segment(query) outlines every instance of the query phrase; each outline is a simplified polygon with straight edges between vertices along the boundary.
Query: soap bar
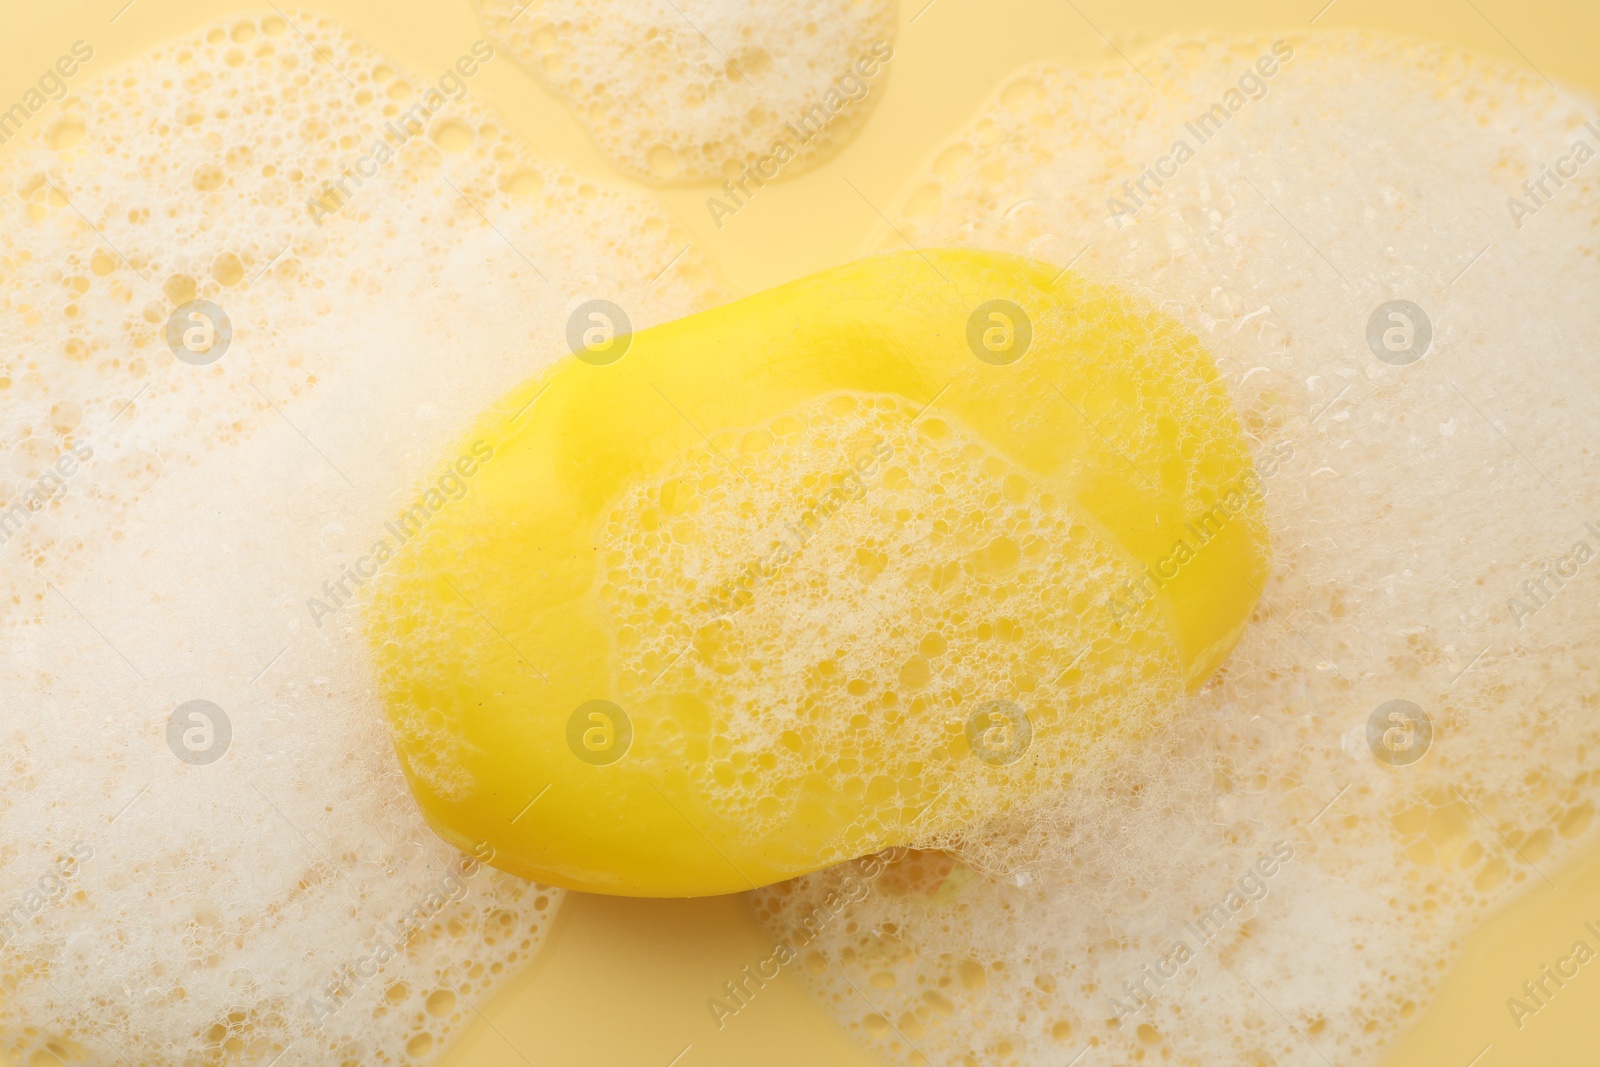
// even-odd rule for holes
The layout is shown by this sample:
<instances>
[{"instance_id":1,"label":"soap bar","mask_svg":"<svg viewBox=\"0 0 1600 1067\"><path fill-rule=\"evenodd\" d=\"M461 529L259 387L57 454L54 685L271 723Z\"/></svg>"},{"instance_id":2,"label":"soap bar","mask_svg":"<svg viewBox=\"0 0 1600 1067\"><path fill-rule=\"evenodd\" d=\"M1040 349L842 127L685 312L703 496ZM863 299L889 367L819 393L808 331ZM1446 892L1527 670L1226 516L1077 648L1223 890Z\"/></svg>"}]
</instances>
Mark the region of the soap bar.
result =
<instances>
[{"instance_id":1,"label":"soap bar","mask_svg":"<svg viewBox=\"0 0 1600 1067\"><path fill-rule=\"evenodd\" d=\"M440 836L510 872L570 889L638 896L698 896L750 889L893 846L940 847L997 820L1018 819L1159 731L1226 656L1247 624L1270 566L1261 484L1245 433L1202 344L1182 326L1124 293L1030 259L949 249L872 257L634 334L617 330L626 313L599 300L576 308L572 352L485 412L451 455L476 456L467 496L437 509L397 553L365 609L365 625L399 758L422 811Z\"/></svg>"}]
</instances>

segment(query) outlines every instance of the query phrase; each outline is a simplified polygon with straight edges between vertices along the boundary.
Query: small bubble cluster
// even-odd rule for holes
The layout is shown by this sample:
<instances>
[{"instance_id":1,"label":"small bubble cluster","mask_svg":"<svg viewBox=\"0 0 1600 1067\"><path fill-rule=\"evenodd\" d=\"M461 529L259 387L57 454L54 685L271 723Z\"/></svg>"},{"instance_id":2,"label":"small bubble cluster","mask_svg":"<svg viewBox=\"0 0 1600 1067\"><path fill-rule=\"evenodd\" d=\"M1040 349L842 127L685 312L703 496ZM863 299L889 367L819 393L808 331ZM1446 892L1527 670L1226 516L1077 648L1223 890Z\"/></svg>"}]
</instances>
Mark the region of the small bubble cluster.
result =
<instances>
[{"instance_id":1,"label":"small bubble cluster","mask_svg":"<svg viewBox=\"0 0 1600 1067\"><path fill-rule=\"evenodd\" d=\"M637 178L655 183L702 182L733 178L771 151L775 140L786 136L799 158L786 173L833 154L864 122L884 90L873 48L893 41L897 13L895 0L785 0L757 5L736 0L601 0L474 0L492 38L569 105L610 160ZM830 118L822 132L801 145L783 129L820 106ZM863 59L875 75L869 82L853 69Z\"/></svg>"}]
</instances>

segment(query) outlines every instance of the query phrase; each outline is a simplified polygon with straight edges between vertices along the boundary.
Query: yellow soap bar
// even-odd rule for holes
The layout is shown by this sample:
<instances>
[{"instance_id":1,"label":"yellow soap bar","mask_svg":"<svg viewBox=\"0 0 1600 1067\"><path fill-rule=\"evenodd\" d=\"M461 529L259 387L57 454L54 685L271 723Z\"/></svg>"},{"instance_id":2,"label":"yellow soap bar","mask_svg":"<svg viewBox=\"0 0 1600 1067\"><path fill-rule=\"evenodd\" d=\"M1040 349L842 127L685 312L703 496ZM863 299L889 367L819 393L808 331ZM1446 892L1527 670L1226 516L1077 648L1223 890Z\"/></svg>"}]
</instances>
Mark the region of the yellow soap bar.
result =
<instances>
[{"instance_id":1,"label":"yellow soap bar","mask_svg":"<svg viewBox=\"0 0 1600 1067\"><path fill-rule=\"evenodd\" d=\"M635 334L617 333L615 307L579 307L574 352L481 416L456 452L477 457L467 497L443 507L396 553L366 610L366 626L401 762L428 822L446 839L504 869L551 884L616 895L693 896L750 889L895 845L946 845L980 822L1024 816L1166 723L1239 639L1270 566L1259 479L1236 414L1202 345L1178 323L1109 288L1030 260L972 251L930 251L869 258Z\"/></svg>"}]
</instances>

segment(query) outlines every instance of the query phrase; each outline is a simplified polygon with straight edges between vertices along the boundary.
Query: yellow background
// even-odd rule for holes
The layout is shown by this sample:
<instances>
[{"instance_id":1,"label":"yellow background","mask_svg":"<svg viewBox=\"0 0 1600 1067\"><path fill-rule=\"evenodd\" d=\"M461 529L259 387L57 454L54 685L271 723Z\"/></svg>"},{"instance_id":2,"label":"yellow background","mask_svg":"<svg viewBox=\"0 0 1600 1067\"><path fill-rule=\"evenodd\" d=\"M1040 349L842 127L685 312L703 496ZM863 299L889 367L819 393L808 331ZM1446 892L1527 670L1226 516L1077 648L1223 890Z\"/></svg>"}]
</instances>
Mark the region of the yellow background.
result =
<instances>
[{"instance_id":1,"label":"yellow background","mask_svg":"<svg viewBox=\"0 0 1600 1067\"><path fill-rule=\"evenodd\" d=\"M991 0L901 0L901 25L889 77L876 79L879 107L855 142L822 168L770 186L720 232L712 226L702 189L669 190L663 196L736 286L751 292L855 257L866 234L914 168L972 115L1006 72L1039 57L1116 62L1103 30L1125 53L1182 28L1269 30L1318 27L1365 26L1446 40L1533 65L1554 80L1600 92L1600 4L1593 0L1337 0L1323 12L1326 0ZM743 965L764 956L768 946L737 897L678 902L614 900L573 894L541 957L490 1004L445 1062L476 1067L623 1065L700 1067L747 1064L864 1067L875 1062L861 1054L789 977L773 982L720 1033L713 1028L704 1000ZM1504 1001L1583 936L1585 919L1600 925L1600 848L1538 890L1476 932L1447 981L1443 995L1397 1045L1389 1067L1588 1067L1600 1058L1600 970L1588 967L1519 1032ZM96 48L95 76L141 50L230 12L264 6L227 0L133 0L105 0L35 3L0 0L0 100L16 100L75 39L87 39ZM301 0L296 6L334 14L416 71L442 70L483 34L465 0ZM498 106L539 149L582 170L620 181L561 103L503 56L471 82L471 93Z\"/></svg>"}]
</instances>

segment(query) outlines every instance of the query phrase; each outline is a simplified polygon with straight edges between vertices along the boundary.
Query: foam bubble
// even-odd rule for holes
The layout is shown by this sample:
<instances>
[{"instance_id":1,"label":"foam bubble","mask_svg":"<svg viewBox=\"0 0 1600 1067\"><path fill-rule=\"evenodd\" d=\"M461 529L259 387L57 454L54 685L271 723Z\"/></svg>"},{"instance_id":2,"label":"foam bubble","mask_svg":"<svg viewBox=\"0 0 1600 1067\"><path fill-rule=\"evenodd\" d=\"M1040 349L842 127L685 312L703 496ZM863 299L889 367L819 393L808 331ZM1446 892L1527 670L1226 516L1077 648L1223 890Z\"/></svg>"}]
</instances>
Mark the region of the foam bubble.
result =
<instances>
[{"instance_id":1,"label":"foam bubble","mask_svg":"<svg viewBox=\"0 0 1600 1067\"><path fill-rule=\"evenodd\" d=\"M693 182L737 177L745 165L753 167L781 139L791 146L779 161L790 174L827 157L849 141L881 97L896 24L895 0L793 0L757 5L729 0L604 0L475 0L481 18L495 41L569 104L610 159L636 177L653 182ZM806 136L803 142L784 131L791 122Z\"/></svg>"},{"instance_id":2,"label":"foam bubble","mask_svg":"<svg viewBox=\"0 0 1600 1067\"><path fill-rule=\"evenodd\" d=\"M974 822L1026 810L1041 792L1102 775L1124 748L1151 732L1185 687L1179 648L1166 633L1132 625L1105 633L1104 593L1137 573L1125 550L1077 507L955 423L895 397L836 394L795 409L762 426L718 436L660 479L633 486L612 512L600 549L612 563L602 590L620 641L619 684L630 699L662 691L695 694L711 711L708 739L694 738L705 757L683 756L701 788L751 844L777 839L827 798L848 797L863 813L825 847L824 863L848 859L886 840L944 841ZM977 753L990 773L969 773Z\"/></svg>"},{"instance_id":3,"label":"foam bubble","mask_svg":"<svg viewBox=\"0 0 1600 1067\"><path fill-rule=\"evenodd\" d=\"M1282 470L1264 483L1277 563L1252 624L1232 657L1178 723L1097 790L1076 792L1029 828L1048 841L1031 867L979 837L947 857L915 854L863 905L804 945L802 973L844 1026L892 1062L1061 1064L1089 1046L1089 1063L1366 1064L1427 1002L1449 957L1482 918L1594 839L1594 636L1600 626L1600 474L1586 436L1600 418L1596 363L1600 161L1573 171L1576 141L1600 147L1596 101L1554 89L1534 74L1447 48L1351 33L1284 42L1207 36L1169 41L1138 61L1144 74L1041 64L1016 73L966 130L938 151L890 216L917 247L955 244L1032 253L1134 291L1197 331L1213 352L1259 455L1279 454ZM827 872L758 893L755 906L777 935L793 937L839 879ZM1368 721L1396 699L1418 705L1431 721L1431 745L1418 761L1398 754L1422 741L1405 716ZM1421 324L1387 318L1397 299L1420 306L1432 327L1423 353ZM1546 164L1567 173L1533 195Z\"/></svg>"},{"instance_id":4,"label":"foam bubble","mask_svg":"<svg viewBox=\"0 0 1600 1067\"><path fill-rule=\"evenodd\" d=\"M1 1054L17 1064L80 1056L95 1062L271 1061L287 1048L307 1062L401 1063L432 1059L494 987L539 949L563 894L495 871L446 847L424 826L398 770L352 606L394 519L473 415L565 351L565 318L587 298L616 300L639 326L687 314L721 298L708 268L656 203L596 185L533 155L489 108L427 92L439 80L406 71L329 20L296 13L235 17L161 47L65 98L55 121L34 123L0 158L0 355L1 687L8 695L0 721L9 785L0 798ZM82 131L76 142L52 134L64 122Z\"/></svg>"}]
</instances>

